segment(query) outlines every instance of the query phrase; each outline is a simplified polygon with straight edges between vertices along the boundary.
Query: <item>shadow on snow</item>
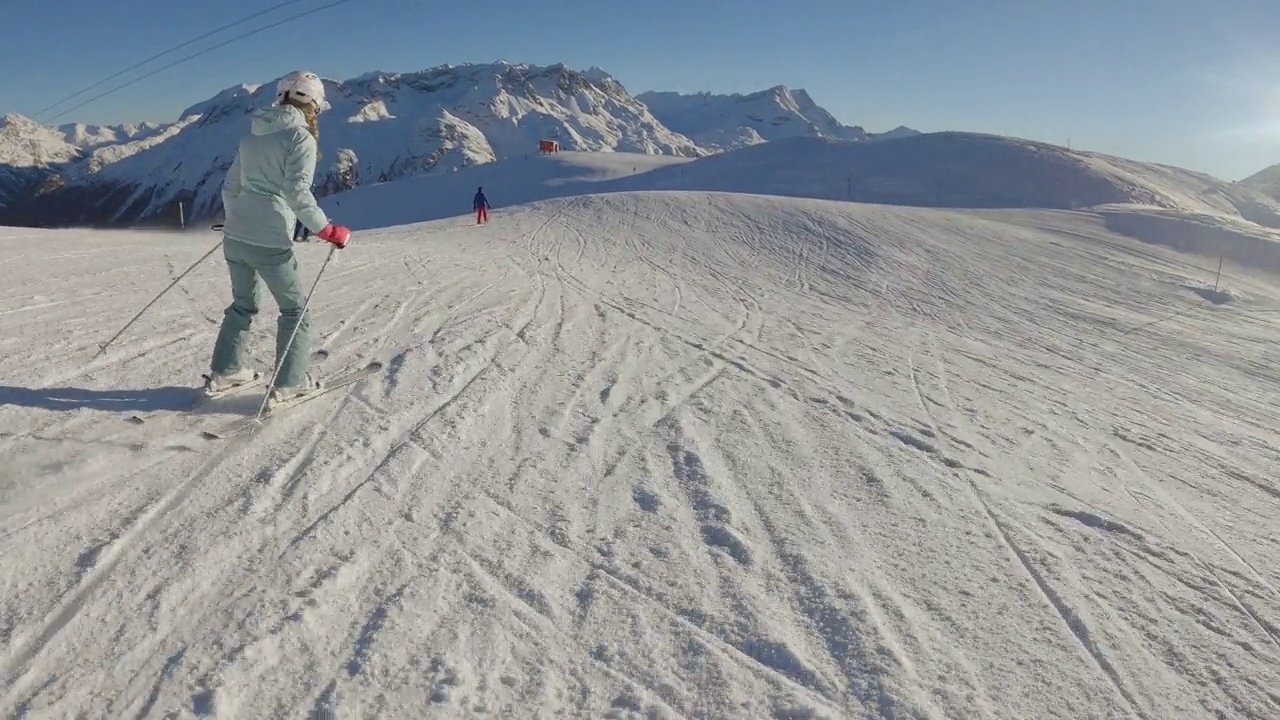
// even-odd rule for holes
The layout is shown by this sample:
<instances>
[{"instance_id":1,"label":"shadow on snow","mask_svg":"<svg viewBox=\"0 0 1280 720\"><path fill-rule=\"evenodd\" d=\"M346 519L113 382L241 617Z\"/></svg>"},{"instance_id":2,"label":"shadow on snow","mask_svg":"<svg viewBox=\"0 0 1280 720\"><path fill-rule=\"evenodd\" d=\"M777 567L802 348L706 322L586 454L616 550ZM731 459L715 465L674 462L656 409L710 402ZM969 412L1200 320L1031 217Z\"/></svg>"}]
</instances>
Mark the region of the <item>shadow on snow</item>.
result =
<instances>
[{"instance_id":1,"label":"shadow on snow","mask_svg":"<svg viewBox=\"0 0 1280 720\"><path fill-rule=\"evenodd\" d=\"M103 411L127 413L188 410L198 402L202 392L200 388L172 386L132 390L92 390L76 388L57 388L33 389L0 385L0 406L10 405L58 411L72 411L84 408Z\"/></svg>"}]
</instances>

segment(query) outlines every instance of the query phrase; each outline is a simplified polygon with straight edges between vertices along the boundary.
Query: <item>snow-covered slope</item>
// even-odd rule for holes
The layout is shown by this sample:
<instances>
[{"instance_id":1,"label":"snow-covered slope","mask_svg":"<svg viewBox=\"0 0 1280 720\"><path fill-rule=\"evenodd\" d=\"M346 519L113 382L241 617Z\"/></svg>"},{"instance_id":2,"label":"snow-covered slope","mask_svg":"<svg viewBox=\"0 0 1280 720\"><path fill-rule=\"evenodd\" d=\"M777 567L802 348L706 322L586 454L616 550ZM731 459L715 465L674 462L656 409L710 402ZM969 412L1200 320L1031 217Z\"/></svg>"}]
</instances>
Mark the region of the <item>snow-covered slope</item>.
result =
<instances>
[{"instance_id":1,"label":"snow-covered slope","mask_svg":"<svg viewBox=\"0 0 1280 720\"><path fill-rule=\"evenodd\" d=\"M1241 180L1239 184L1274 198L1280 199L1280 163L1264 169L1247 178Z\"/></svg>"},{"instance_id":2,"label":"snow-covered slope","mask_svg":"<svg viewBox=\"0 0 1280 720\"><path fill-rule=\"evenodd\" d=\"M470 212L475 191L482 186L496 213L506 212L509 207L538 200L607 191L613 187L612 181L666 167L676 167L691 161L687 158L629 153L600 153L563 151L555 154L506 159L465 168L453 173L424 175L385 183L367 184L320 200L321 206L338 221L354 229L378 228L460 216Z\"/></svg>"},{"instance_id":3,"label":"snow-covered slope","mask_svg":"<svg viewBox=\"0 0 1280 720\"><path fill-rule=\"evenodd\" d=\"M1133 203L1204 214L1237 216L1253 223L1273 228L1280 228L1280 200L1237 183L1222 180L1207 174L1155 163L1144 163L1105 154L1082 152L1080 156L1090 168L1125 190Z\"/></svg>"},{"instance_id":4,"label":"snow-covered slope","mask_svg":"<svg viewBox=\"0 0 1280 720\"><path fill-rule=\"evenodd\" d=\"M868 134L862 127L843 125L825 109L816 104L805 90L777 86L750 94L715 94L707 92L691 94L660 91L642 93L636 97L646 104L664 125L691 138L703 148L730 149L791 137L820 137L863 141L885 137L905 137L918 133L908 128L900 127L881 136Z\"/></svg>"},{"instance_id":5,"label":"snow-covered slope","mask_svg":"<svg viewBox=\"0 0 1280 720\"><path fill-rule=\"evenodd\" d=\"M945 211L733 194L613 193L506 208L480 229L455 219L357 234L327 269L312 303L322 373L379 358L383 374L287 413L241 442L211 443L198 436L257 409L256 394L189 410L228 292L218 260L198 268L97 360L98 344L213 243L211 234L0 230L7 281L0 288L0 454L0 716L172 717L939 718L1262 718L1280 715L1279 439L1274 420L1280 389L1274 346L1275 285L1228 266L1222 306L1197 297L1206 274L1170 251L1117 237L1090 214L1034 211ZM257 362L269 362L274 308L268 299L254 331ZM300 245L303 281L309 284L328 250Z\"/></svg>"},{"instance_id":6,"label":"snow-covered slope","mask_svg":"<svg viewBox=\"0 0 1280 720\"><path fill-rule=\"evenodd\" d=\"M539 138L557 139L563 149L654 154L692 157L703 153L689 139L666 128L615 79L599 70L582 74L560 64L547 67L502 62L486 65L441 66L415 73L372 73L342 82L325 80L332 109L322 117L320 147L323 156L316 177L321 194L374 182L537 153ZM119 223L162 216L177 218L176 204L185 202L187 217L204 218L219 212L221 183L252 111L274 101L274 81L263 85L238 85L184 111L176 124L126 129L65 128L46 132L78 153L81 147L92 152L87 160L58 170L67 189L32 203L25 216L7 219L24 223L89 221ZM97 140L112 133L129 136L123 142L105 143Z\"/></svg>"},{"instance_id":7,"label":"snow-covered slope","mask_svg":"<svg viewBox=\"0 0 1280 720\"><path fill-rule=\"evenodd\" d=\"M965 133L933 133L873 143L836 141L822 138L791 138L702 158L697 161L617 181L612 190L671 189L727 191L932 207L1028 207L1072 209L1108 204L1130 204L1241 218L1266 227L1280 227L1280 202L1236 184L1191 171L1007 137Z\"/></svg>"},{"instance_id":8,"label":"snow-covered slope","mask_svg":"<svg viewBox=\"0 0 1280 720\"><path fill-rule=\"evenodd\" d=\"M500 161L447 174L365 186L324 198L323 207L353 227L372 228L465 215L476 186L483 185L498 211L518 203L577 194L653 190L701 190L922 206L1084 209L1103 211L1115 226L1141 239L1215 257L1223 253L1248 265L1270 267L1275 233L1266 229L1280 227L1280 203L1236 184L1189 171L998 136L942 133L868 144L812 138L791 138L694 160L617 154L575 153Z\"/></svg>"}]
</instances>

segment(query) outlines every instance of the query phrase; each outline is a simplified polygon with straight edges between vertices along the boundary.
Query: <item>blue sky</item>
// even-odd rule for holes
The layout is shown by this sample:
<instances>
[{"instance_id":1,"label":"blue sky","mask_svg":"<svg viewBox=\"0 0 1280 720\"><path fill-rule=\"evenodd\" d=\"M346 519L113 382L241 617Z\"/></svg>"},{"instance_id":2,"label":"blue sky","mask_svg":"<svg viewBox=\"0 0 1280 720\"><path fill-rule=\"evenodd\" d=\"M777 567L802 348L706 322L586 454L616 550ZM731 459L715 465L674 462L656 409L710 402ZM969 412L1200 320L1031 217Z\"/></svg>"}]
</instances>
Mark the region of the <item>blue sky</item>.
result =
<instances>
[{"instance_id":1,"label":"blue sky","mask_svg":"<svg viewBox=\"0 0 1280 720\"><path fill-rule=\"evenodd\" d=\"M273 5L283 0L222 0L218 3L165 0L7 0L0 41L5 49L0 114L18 112L44 121L104 123L174 119L179 111L235 83L267 81L301 66L341 79L373 70L410 71L444 63L507 61L604 67L635 93L647 90L749 92L777 84L802 87L842 121L879 132L903 124L925 131L968 130L1014 135L1188 167L1235 180L1280 160L1280 3L1275 0L812 0L799 4L759 0L542 0L494 0L448 3L437 0L355 0L229 45L108 95L53 121L60 111L159 66L284 17L325 5L334 0L301 0L149 64L40 115L42 109L157 52Z\"/></svg>"}]
</instances>

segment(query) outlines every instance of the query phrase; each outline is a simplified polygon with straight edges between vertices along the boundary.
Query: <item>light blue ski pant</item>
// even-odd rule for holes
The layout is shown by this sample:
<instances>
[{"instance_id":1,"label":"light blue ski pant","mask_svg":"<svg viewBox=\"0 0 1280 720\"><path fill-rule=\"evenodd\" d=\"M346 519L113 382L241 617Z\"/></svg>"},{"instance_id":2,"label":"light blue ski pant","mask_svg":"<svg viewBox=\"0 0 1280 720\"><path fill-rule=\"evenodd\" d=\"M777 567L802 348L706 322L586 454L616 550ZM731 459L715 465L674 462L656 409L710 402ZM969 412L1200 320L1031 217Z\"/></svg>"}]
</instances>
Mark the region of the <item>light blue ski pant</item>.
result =
<instances>
[{"instance_id":1,"label":"light blue ski pant","mask_svg":"<svg viewBox=\"0 0 1280 720\"><path fill-rule=\"evenodd\" d=\"M211 368L212 372L226 374L249 366L247 346L251 324L259 309L258 275L263 280L279 307L276 342L276 360L277 364L296 325L296 334L281 367L276 386L281 387L295 386L305 383L310 361L309 317L303 313L304 295L299 283L298 264L292 248L273 248L254 245L224 237L223 248L230 275L233 303L226 308L213 353ZM272 368L263 368L263 372L269 377Z\"/></svg>"}]
</instances>

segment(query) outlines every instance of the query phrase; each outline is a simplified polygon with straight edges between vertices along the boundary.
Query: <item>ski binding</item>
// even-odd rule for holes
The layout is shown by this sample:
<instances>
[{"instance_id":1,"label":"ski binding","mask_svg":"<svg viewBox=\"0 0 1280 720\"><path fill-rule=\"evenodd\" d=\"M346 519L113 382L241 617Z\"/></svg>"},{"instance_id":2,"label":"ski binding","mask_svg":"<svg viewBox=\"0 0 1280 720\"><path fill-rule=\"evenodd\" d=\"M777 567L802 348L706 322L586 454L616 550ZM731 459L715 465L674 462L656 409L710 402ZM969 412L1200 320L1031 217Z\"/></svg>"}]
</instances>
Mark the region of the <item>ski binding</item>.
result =
<instances>
[{"instance_id":1,"label":"ski binding","mask_svg":"<svg viewBox=\"0 0 1280 720\"><path fill-rule=\"evenodd\" d=\"M245 382L216 391L210 389L209 384L212 380L210 374L201 374L206 384L202 391L202 398L206 400L218 399L244 390L262 385L266 376L260 371L255 371L255 375L252 379Z\"/></svg>"}]
</instances>

